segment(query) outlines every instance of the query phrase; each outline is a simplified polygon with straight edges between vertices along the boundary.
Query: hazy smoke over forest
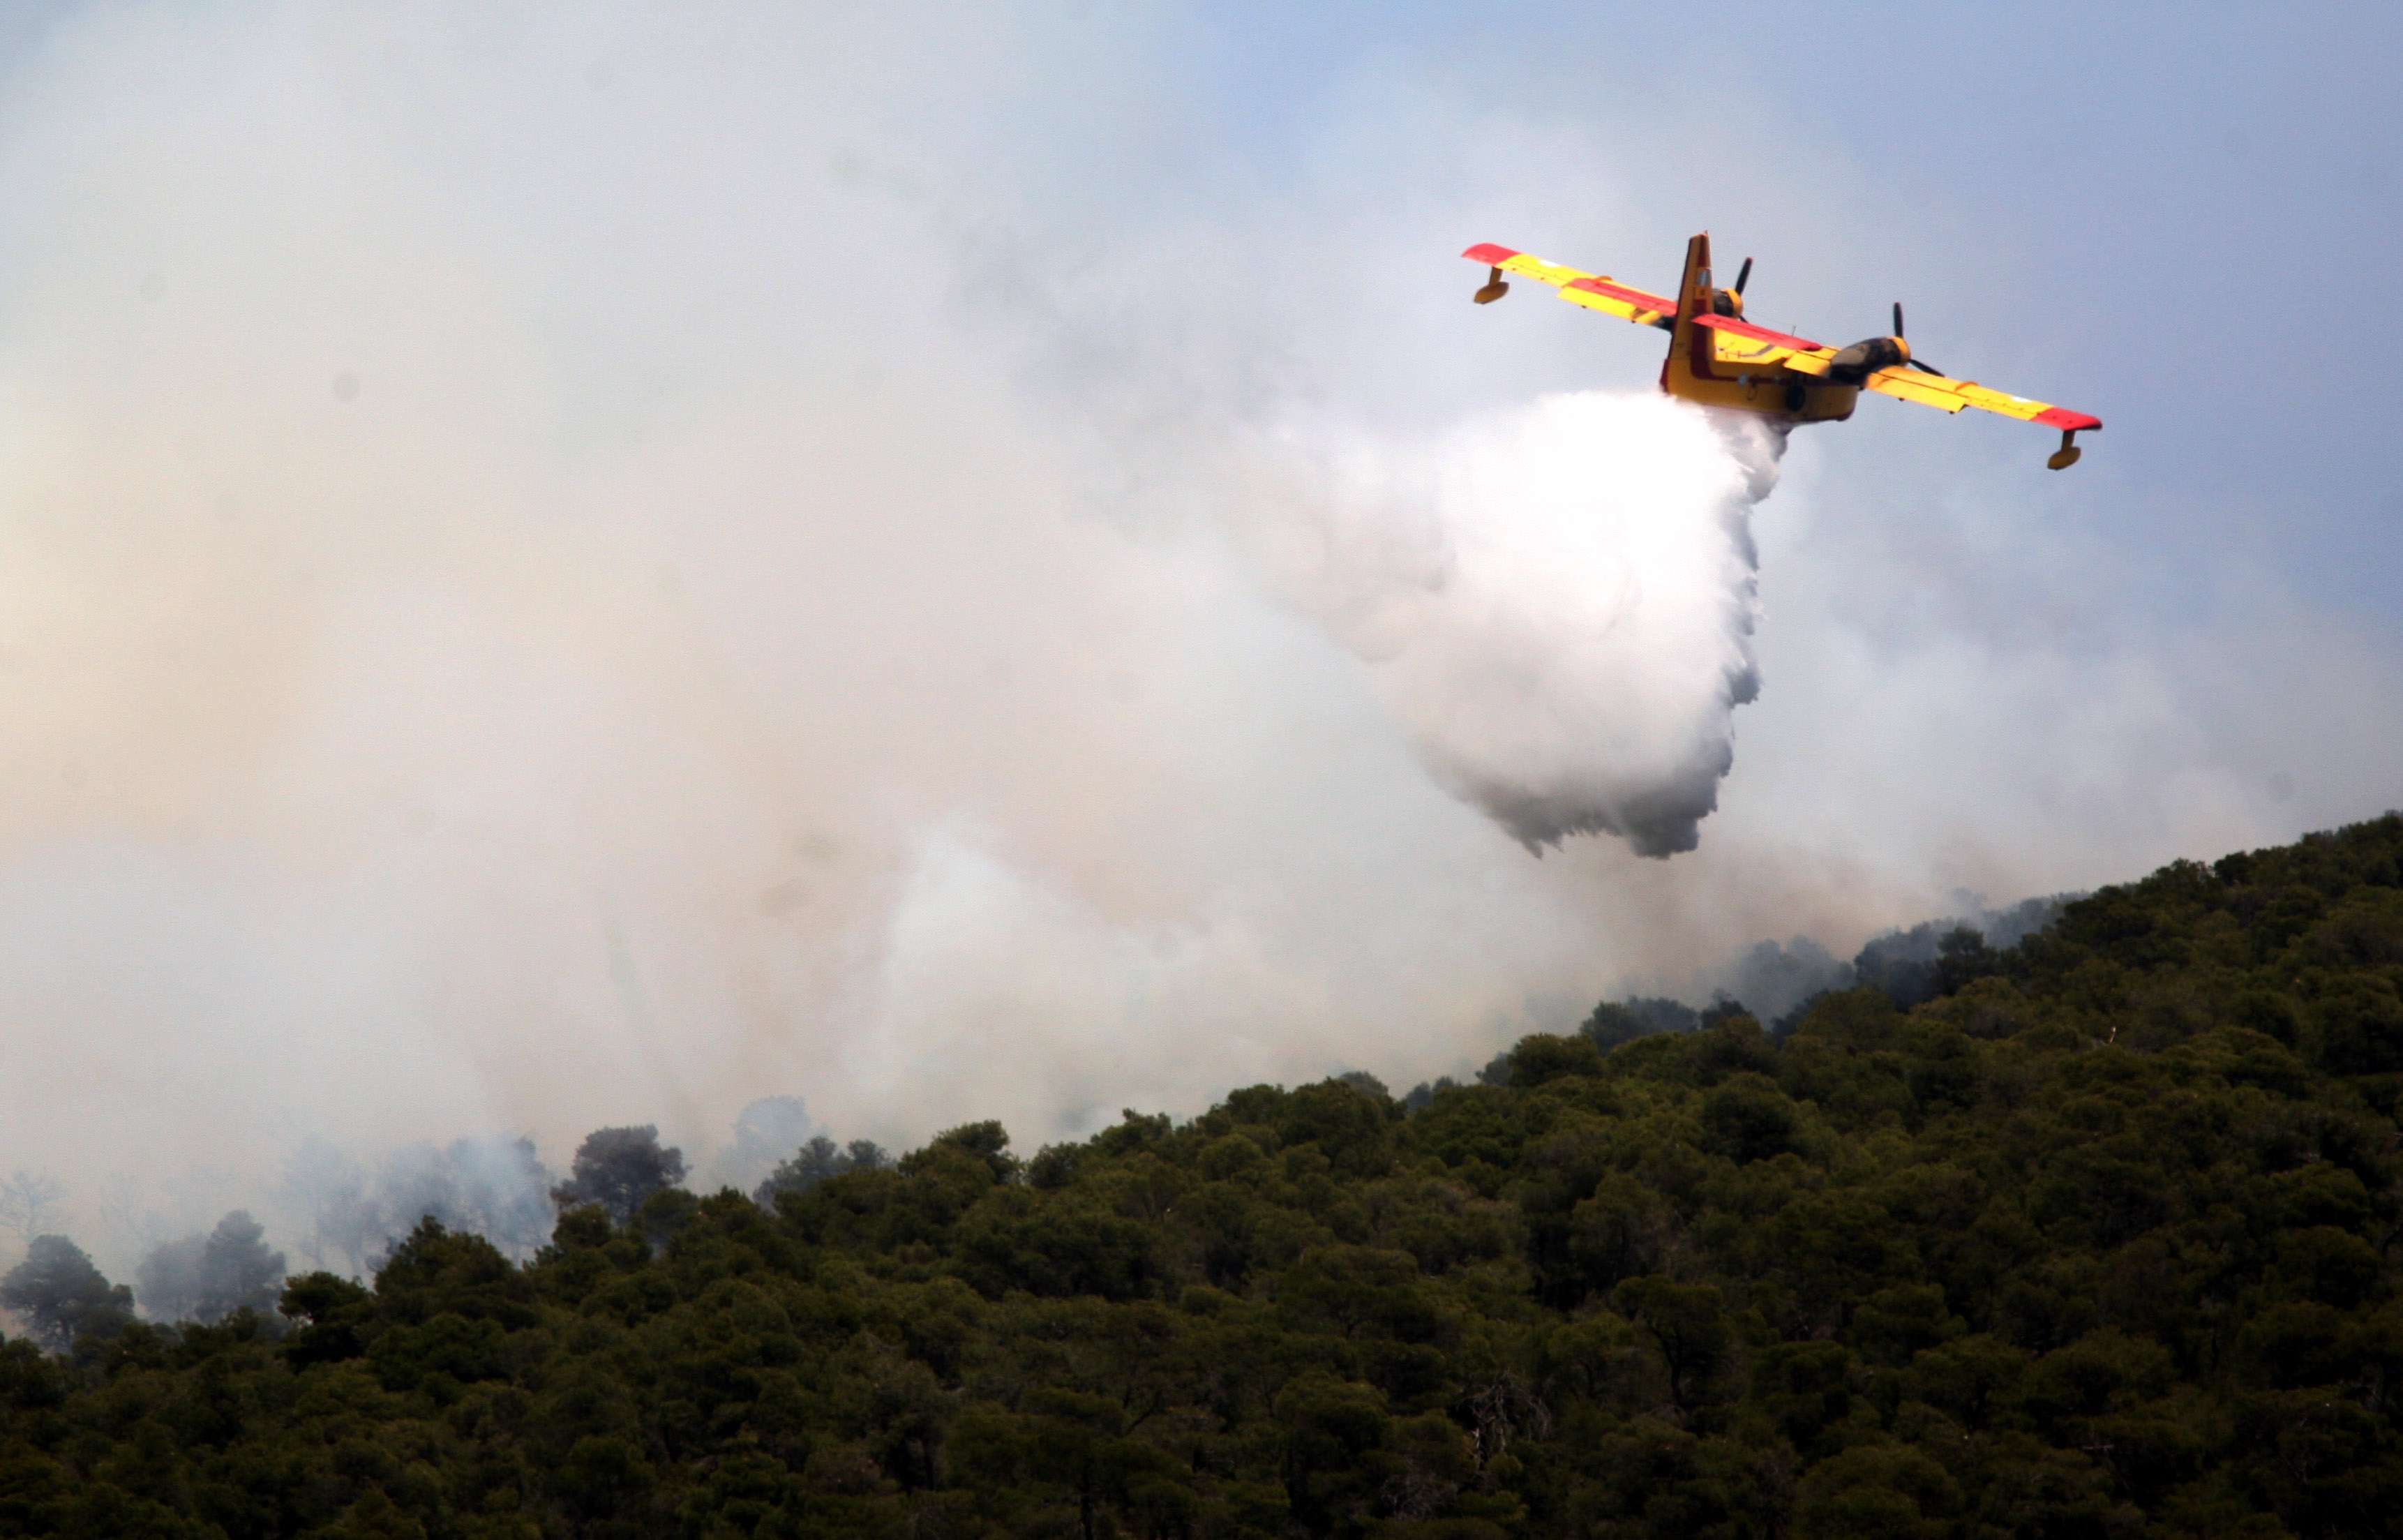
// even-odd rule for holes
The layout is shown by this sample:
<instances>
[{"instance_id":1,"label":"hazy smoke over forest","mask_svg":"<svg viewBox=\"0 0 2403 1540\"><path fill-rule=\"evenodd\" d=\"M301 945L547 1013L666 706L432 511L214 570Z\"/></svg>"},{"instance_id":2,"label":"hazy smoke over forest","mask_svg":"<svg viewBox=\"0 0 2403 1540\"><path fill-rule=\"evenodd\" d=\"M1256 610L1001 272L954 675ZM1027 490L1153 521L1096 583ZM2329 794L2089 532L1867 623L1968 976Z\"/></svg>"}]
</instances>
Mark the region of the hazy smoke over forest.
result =
<instances>
[{"instance_id":1,"label":"hazy smoke over forest","mask_svg":"<svg viewBox=\"0 0 2403 1540\"><path fill-rule=\"evenodd\" d=\"M1766 937L1814 936L1836 957L1968 887L2006 902L2255 831L2253 807L2179 730L2149 672L1935 650L1881 668L1902 627L1828 574L1943 608L1933 558L1813 554L1811 531L1884 528L1827 494L1816 451L1743 438L1645 393L1658 338L1527 295L1472 308L1467 241L1523 238L1674 258L1692 211L1646 202L1607 134L1569 124L1539 163L1493 154L1520 130L1404 74L1375 84L1321 140L1205 153L1206 114L1162 83L1165 23L1057 10L258 5L29 7L0 41L0 1168L56 1174L60 1219L114 1275L246 1208L293 1262L368 1258L390 1215L432 1203L531 1242L543 1183L595 1127L656 1125L703 1183L757 1181L789 1135L910 1146L945 1125L999 1117L1026 1149L1138 1107L1193 1113L1232 1086L1368 1068L1396 1085L1468 1066L1520 1032L1574 1022L1612 989L1677 990ZM2047 723L2075 674L2081 787L2135 784L2134 765L2202 764L2140 804L2081 790L2063 812L2015 789L2054 740L1967 732L1966 712ZM1797 247L1848 229L1842 201L1788 220Z\"/></svg>"}]
</instances>

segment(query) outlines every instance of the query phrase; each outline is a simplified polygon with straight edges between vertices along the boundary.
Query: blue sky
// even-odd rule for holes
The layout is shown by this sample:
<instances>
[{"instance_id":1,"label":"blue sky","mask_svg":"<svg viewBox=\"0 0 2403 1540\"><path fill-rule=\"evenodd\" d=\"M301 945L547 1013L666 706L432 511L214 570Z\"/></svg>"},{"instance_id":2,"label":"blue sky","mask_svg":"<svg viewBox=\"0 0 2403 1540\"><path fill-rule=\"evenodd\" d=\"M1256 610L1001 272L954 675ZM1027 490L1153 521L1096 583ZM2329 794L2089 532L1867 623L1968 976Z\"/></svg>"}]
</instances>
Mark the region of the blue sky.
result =
<instances>
[{"instance_id":1,"label":"blue sky","mask_svg":"<svg viewBox=\"0 0 2403 1540\"><path fill-rule=\"evenodd\" d=\"M2396 607L2403 499L2378 456L2386 405L2365 379L2399 342L2391 257L2403 231L2403 195L2391 162L2399 112L2390 73L2403 26L2393 7L1739 7L1684 29L1658 10L1533 4L1507 6L1216 7L1165 22L1163 48L1195 97L1194 134L1269 180L1288 173L1294 149L1325 132L1360 80L1398 70L1443 83L1485 110L1541 118L1633 114L1698 128L1688 146L1654 143L1643 170L1660 204L1762 257L1765 302L1797 240L1752 221L1740 189L1765 175L1836 191L1859 235L1849 312L1795 315L1797 325L1837 340L1868 329L1904 277L1942 266L1960 292L1917 297L1912 317L1928 355L2034 393L2077 398L2111 425L2096 451L2091 511L2174 562L2242 556L2371 628L2391 628ZM1675 252L1579 253L1542 247L1549 256L1660 278Z\"/></svg>"}]
</instances>

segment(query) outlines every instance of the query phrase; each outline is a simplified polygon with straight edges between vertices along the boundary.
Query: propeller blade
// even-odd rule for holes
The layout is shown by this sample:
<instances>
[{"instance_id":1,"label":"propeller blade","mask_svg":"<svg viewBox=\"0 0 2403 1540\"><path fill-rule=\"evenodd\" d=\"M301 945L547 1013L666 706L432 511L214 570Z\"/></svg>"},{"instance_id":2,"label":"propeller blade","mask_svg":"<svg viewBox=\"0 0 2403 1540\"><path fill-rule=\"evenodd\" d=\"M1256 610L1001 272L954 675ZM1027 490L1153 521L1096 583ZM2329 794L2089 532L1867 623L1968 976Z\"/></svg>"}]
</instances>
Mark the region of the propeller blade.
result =
<instances>
[{"instance_id":1,"label":"propeller blade","mask_svg":"<svg viewBox=\"0 0 2403 1540\"><path fill-rule=\"evenodd\" d=\"M1894 335L1899 339L1905 335L1904 329L1903 312L1899 301L1895 301L1893 308Z\"/></svg>"},{"instance_id":2,"label":"propeller blade","mask_svg":"<svg viewBox=\"0 0 2403 1540\"><path fill-rule=\"evenodd\" d=\"M1910 367L1931 374L1942 376L1944 372L1914 357L1907 360Z\"/></svg>"},{"instance_id":3,"label":"propeller blade","mask_svg":"<svg viewBox=\"0 0 2403 1540\"><path fill-rule=\"evenodd\" d=\"M1743 263L1733 286L1733 292L1739 296L1743 294L1753 265L1753 258L1747 257Z\"/></svg>"}]
</instances>

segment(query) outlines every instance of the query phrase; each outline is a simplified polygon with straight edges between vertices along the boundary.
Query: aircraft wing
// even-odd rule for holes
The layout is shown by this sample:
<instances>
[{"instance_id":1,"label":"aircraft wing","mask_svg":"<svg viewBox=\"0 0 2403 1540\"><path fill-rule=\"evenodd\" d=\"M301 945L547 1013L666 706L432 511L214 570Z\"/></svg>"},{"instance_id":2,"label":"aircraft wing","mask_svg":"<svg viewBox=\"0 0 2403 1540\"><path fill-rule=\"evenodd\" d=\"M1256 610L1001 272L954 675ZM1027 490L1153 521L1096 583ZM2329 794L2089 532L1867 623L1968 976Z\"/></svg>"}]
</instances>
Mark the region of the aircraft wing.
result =
<instances>
[{"instance_id":1,"label":"aircraft wing","mask_svg":"<svg viewBox=\"0 0 2403 1540\"><path fill-rule=\"evenodd\" d=\"M1761 327L1726 316L1710 314L1695 316L1693 325L1711 329L1715 363L1737 368L1779 365L1807 374L1826 376L1836 350L1812 340Z\"/></svg>"},{"instance_id":2,"label":"aircraft wing","mask_svg":"<svg viewBox=\"0 0 2403 1540\"><path fill-rule=\"evenodd\" d=\"M2089 431L2102 427L2099 418L1938 375L1897 366L1874 371L1864 382L1865 388L1953 413L1973 407L2020 420L2067 430Z\"/></svg>"},{"instance_id":3,"label":"aircraft wing","mask_svg":"<svg viewBox=\"0 0 2403 1540\"><path fill-rule=\"evenodd\" d=\"M1671 329L1676 309L1675 300L1619 284L1604 275L1594 275L1548 262L1536 257L1494 244L1478 244L1462 253L1465 258L1555 286L1563 299L1635 323Z\"/></svg>"}]
</instances>

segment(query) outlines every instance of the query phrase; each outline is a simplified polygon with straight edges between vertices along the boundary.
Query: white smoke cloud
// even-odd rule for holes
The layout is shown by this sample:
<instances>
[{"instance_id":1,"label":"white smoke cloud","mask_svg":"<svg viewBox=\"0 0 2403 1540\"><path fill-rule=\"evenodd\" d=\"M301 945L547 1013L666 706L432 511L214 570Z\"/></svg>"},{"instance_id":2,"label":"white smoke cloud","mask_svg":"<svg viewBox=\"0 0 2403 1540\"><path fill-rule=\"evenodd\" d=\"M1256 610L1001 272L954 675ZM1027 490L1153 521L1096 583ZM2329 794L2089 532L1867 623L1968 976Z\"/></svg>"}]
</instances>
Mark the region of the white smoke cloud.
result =
<instances>
[{"instance_id":1,"label":"white smoke cloud","mask_svg":"<svg viewBox=\"0 0 2403 1540\"><path fill-rule=\"evenodd\" d=\"M1915 477L1839 479L1828 462L1908 463L1875 417L1800 441L1766 502L1768 456L1662 401L1561 392L1646 382L1657 338L1529 297L1472 308L1463 243L1504 238L1590 264L1674 259L1701 194L1770 211L1801 257L1764 262L1759 304L1823 295L1866 246L1872 182L1751 168L1748 146L1808 134L1592 118L1582 79L1543 106L1378 71L1253 163L1223 149L1151 21L988 8L64 5L0 92L0 1171L49 1166L70 1183L76 1232L182 1233L247 1203L310 1134L348 1142L367 1171L418 1142L531 1133L554 1171L595 1125L652 1123L700 1160L761 1095L798 1094L828 1134L905 1145L952 1121L998 1115L1030 1145L1138 1105L1192 1112L1230 1085L1367 1067L1402 1085L1766 936L1816 936L1839 954L1965 885L2007 901L2365 811L2394 760L2394 665L2312 614L2162 640L2115 608L2134 560L2026 499L1922 493L1994 480L1924 450ZM2338 718L2370 724L2296 763Z\"/></svg>"}]
</instances>

